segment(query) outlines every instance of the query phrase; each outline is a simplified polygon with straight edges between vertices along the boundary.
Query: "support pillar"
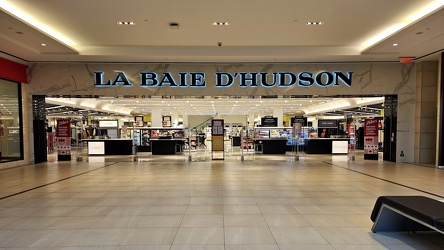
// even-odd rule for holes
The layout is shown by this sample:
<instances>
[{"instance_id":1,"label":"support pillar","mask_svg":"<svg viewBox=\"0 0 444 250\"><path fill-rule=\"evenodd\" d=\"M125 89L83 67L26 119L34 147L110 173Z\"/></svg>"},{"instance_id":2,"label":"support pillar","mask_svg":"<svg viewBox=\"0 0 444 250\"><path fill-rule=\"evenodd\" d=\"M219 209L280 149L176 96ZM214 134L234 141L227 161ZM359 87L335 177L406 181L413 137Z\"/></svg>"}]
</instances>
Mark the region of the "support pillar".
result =
<instances>
[{"instance_id":1,"label":"support pillar","mask_svg":"<svg viewBox=\"0 0 444 250\"><path fill-rule=\"evenodd\" d=\"M34 163L47 162L47 145L46 130L47 128L46 123L45 96L39 95L34 95L32 98L33 121L34 143Z\"/></svg>"},{"instance_id":2,"label":"support pillar","mask_svg":"<svg viewBox=\"0 0 444 250\"><path fill-rule=\"evenodd\" d=\"M174 127L178 127L179 115L177 112L172 112L171 117L171 126Z\"/></svg>"},{"instance_id":3,"label":"support pillar","mask_svg":"<svg viewBox=\"0 0 444 250\"><path fill-rule=\"evenodd\" d=\"M414 162L420 164L435 164L436 158L437 119L437 109L436 111L438 94L436 94L438 89L438 63L434 61L427 61L423 62L416 63L416 85L415 122L414 155Z\"/></svg>"},{"instance_id":4,"label":"support pillar","mask_svg":"<svg viewBox=\"0 0 444 250\"><path fill-rule=\"evenodd\" d=\"M436 165L440 168L444 168L444 128L443 130L444 122L444 53L441 53L438 70L438 102L437 129L437 148L436 153L437 157L437 163Z\"/></svg>"},{"instance_id":5,"label":"support pillar","mask_svg":"<svg viewBox=\"0 0 444 250\"><path fill-rule=\"evenodd\" d=\"M279 127L283 127L283 107L281 106L276 106L274 107L273 108L273 117L277 117L278 118L278 122L277 126Z\"/></svg>"},{"instance_id":6,"label":"support pillar","mask_svg":"<svg viewBox=\"0 0 444 250\"><path fill-rule=\"evenodd\" d=\"M153 106L151 111L152 117L152 126L155 127L162 127L162 108L161 106Z\"/></svg>"}]
</instances>

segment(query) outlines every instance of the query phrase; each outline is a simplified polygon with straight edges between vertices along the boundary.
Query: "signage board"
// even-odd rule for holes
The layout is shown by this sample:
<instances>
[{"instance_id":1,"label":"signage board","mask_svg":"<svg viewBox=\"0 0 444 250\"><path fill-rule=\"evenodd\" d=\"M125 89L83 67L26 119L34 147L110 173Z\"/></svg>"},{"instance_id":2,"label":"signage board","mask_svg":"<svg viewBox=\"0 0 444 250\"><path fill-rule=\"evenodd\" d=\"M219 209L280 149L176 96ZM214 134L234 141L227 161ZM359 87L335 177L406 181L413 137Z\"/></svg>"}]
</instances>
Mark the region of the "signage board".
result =
<instances>
[{"instance_id":1,"label":"signage board","mask_svg":"<svg viewBox=\"0 0 444 250\"><path fill-rule=\"evenodd\" d=\"M302 125L300 126L306 127L308 125L307 118L308 117L298 116L294 116L296 117L291 117L291 125L293 125L295 123L299 123Z\"/></svg>"},{"instance_id":2,"label":"signage board","mask_svg":"<svg viewBox=\"0 0 444 250\"><path fill-rule=\"evenodd\" d=\"M237 85L237 86L254 88L261 87L269 88L274 87L291 87L295 86L302 87L309 87L314 86L323 87L344 85L351 88L353 72L347 72L335 71L331 72L327 71L322 71L314 73L304 71L302 72L215 72L213 77L214 81L213 86L220 88L225 88ZM177 73L167 72L160 73L154 72L140 72L136 83L122 71L116 71L114 76L105 76L104 71L94 71L94 85L97 87L108 87L119 86L131 87L136 84L142 87L150 88L155 87L177 87L204 88L208 85L205 72L181 72Z\"/></svg>"},{"instance_id":3,"label":"signage board","mask_svg":"<svg viewBox=\"0 0 444 250\"><path fill-rule=\"evenodd\" d=\"M379 146L378 141L378 131L379 133L378 126L379 122L378 119L365 119L364 124L364 159L368 159L377 160L378 158L378 150Z\"/></svg>"},{"instance_id":4,"label":"signage board","mask_svg":"<svg viewBox=\"0 0 444 250\"><path fill-rule=\"evenodd\" d=\"M261 127L277 127L278 123L278 118L274 117L266 117L268 116L261 118Z\"/></svg>"},{"instance_id":5,"label":"signage board","mask_svg":"<svg viewBox=\"0 0 444 250\"><path fill-rule=\"evenodd\" d=\"M64 119L60 119L62 120L57 120L57 128L56 133L57 137L58 159L60 161L70 161L71 159L71 125L70 120Z\"/></svg>"},{"instance_id":6,"label":"signage board","mask_svg":"<svg viewBox=\"0 0 444 250\"><path fill-rule=\"evenodd\" d=\"M100 120L99 123L99 127L102 128L117 128L118 126L118 121L116 120Z\"/></svg>"},{"instance_id":7,"label":"signage board","mask_svg":"<svg viewBox=\"0 0 444 250\"><path fill-rule=\"evenodd\" d=\"M338 126L338 121L336 120L318 120L318 128L337 128Z\"/></svg>"},{"instance_id":8,"label":"signage board","mask_svg":"<svg viewBox=\"0 0 444 250\"><path fill-rule=\"evenodd\" d=\"M214 157L214 152L222 152L222 158L217 158L220 159L224 159L223 155L224 149L224 120L220 119L213 119L211 123L212 125L212 141L211 139L212 145L212 155L213 155L212 159L216 159Z\"/></svg>"}]
</instances>

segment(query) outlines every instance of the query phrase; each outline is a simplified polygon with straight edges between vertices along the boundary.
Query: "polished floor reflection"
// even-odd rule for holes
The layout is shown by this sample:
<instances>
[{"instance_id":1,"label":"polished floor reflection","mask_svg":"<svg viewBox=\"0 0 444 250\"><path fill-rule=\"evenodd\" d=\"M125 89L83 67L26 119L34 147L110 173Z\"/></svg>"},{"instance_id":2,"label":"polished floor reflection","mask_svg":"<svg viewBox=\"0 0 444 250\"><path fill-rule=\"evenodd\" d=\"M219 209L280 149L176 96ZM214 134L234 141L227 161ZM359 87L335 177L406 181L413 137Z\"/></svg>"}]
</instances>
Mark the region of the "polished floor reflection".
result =
<instances>
[{"instance_id":1,"label":"polished floor reflection","mask_svg":"<svg viewBox=\"0 0 444 250\"><path fill-rule=\"evenodd\" d=\"M0 249L231 249L443 249L444 235L435 232L421 233L371 233L370 213L376 198L381 195L422 195L444 201L444 171L426 166L378 161L364 161L361 156L354 161L349 161L347 156L302 155L297 162L293 155L271 156L245 153L243 162L236 151L225 160L212 161L205 151L202 156L196 153L189 162L187 155L167 156L154 156L139 154L136 162L130 157L85 158L83 162L52 162L4 170L0 170Z\"/></svg>"}]
</instances>

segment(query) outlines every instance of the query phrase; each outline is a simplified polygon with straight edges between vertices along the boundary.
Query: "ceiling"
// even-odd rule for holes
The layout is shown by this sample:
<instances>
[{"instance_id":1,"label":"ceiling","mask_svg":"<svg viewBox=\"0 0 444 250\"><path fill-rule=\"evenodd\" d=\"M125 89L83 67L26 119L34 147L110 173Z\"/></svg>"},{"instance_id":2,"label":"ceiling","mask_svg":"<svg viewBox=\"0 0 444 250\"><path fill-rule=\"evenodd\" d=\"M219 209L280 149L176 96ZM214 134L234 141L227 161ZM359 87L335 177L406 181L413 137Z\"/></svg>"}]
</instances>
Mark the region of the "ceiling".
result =
<instances>
[{"instance_id":1,"label":"ceiling","mask_svg":"<svg viewBox=\"0 0 444 250\"><path fill-rule=\"evenodd\" d=\"M334 0L281 0L277 1L261 0L231 0L219 1L197 0L182 1L160 0L75 0L0 0L0 56L22 62L197 62L277 62L346 62L369 61L399 61L401 57L412 57L416 60L437 59L437 51L442 51L444 42L444 0ZM135 22L135 25L118 25L119 21ZM229 25L212 25L214 22L229 22ZM322 22L322 25L307 25L307 22Z\"/></svg>"},{"instance_id":2,"label":"ceiling","mask_svg":"<svg viewBox=\"0 0 444 250\"><path fill-rule=\"evenodd\" d=\"M398 62L404 57L413 58L414 62L425 60L437 60L444 47L444 0L334 0L281 0L277 1L261 0L231 0L219 1L197 0L180 1L162 0L74 0L0 0L0 56L21 63L45 62L156 63L241 63L370 62ZM299 98L277 97L270 98L260 97L253 99L246 97L169 97L160 101L161 97L141 98L91 99L88 107L82 105L87 102L83 100L73 104L50 100L47 107L52 113L85 110L102 114L113 113L149 114L153 106L162 105L162 113L182 112L191 115L242 115L247 113L270 114L274 106L282 106L286 115L301 114L324 114L346 109L359 113L364 108L381 108L382 99L378 104L356 104L357 100L334 97ZM117 22L134 22L135 25L121 25ZM228 22L230 25L213 25L214 22ZM321 25L307 25L308 22L321 22Z\"/></svg>"}]
</instances>

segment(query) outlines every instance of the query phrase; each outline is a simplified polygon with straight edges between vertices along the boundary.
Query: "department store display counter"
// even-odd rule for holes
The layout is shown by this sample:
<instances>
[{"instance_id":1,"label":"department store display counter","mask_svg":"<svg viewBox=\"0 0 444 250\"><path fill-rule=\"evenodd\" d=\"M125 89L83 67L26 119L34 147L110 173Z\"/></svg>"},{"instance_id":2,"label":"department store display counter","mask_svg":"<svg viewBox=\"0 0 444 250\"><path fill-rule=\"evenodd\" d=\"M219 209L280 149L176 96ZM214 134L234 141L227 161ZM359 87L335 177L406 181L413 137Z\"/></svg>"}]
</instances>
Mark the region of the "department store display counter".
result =
<instances>
[{"instance_id":1,"label":"department store display counter","mask_svg":"<svg viewBox=\"0 0 444 250\"><path fill-rule=\"evenodd\" d=\"M83 139L82 141L87 143L88 155L132 155L132 139Z\"/></svg>"},{"instance_id":2,"label":"department store display counter","mask_svg":"<svg viewBox=\"0 0 444 250\"><path fill-rule=\"evenodd\" d=\"M151 149L152 155L173 155L177 153L181 153L182 147L183 146L186 139L182 138L173 138L171 139L151 139Z\"/></svg>"},{"instance_id":3,"label":"department store display counter","mask_svg":"<svg viewBox=\"0 0 444 250\"><path fill-rule=\"evenodd\" d=\"M239 136L231 136L231 146L241 146L241 137Z\"/></svg>"},{"instance_id":4,"label":"department store display counter","mask_svg":"<svg viewBox=\"0 0 444 250\"><path fill-rule=\"evenodd\" d=\"M286 148L287 138L261 138L259 139L254 139L253 142L255 146L256 151L260 152L264 154L285 154L286 152Z\"/></svg>"},{"instance_id":5,"label":"department store display counter","mask_svg":"<svg viewBox=\"0 0 444 250\"><path fill-rule=\"evenodd\" d=\"M348 150L349 138L308 138L306 139L305 140L305 153L310 154L347 154Z\"/></svg>"}]
</instances>

